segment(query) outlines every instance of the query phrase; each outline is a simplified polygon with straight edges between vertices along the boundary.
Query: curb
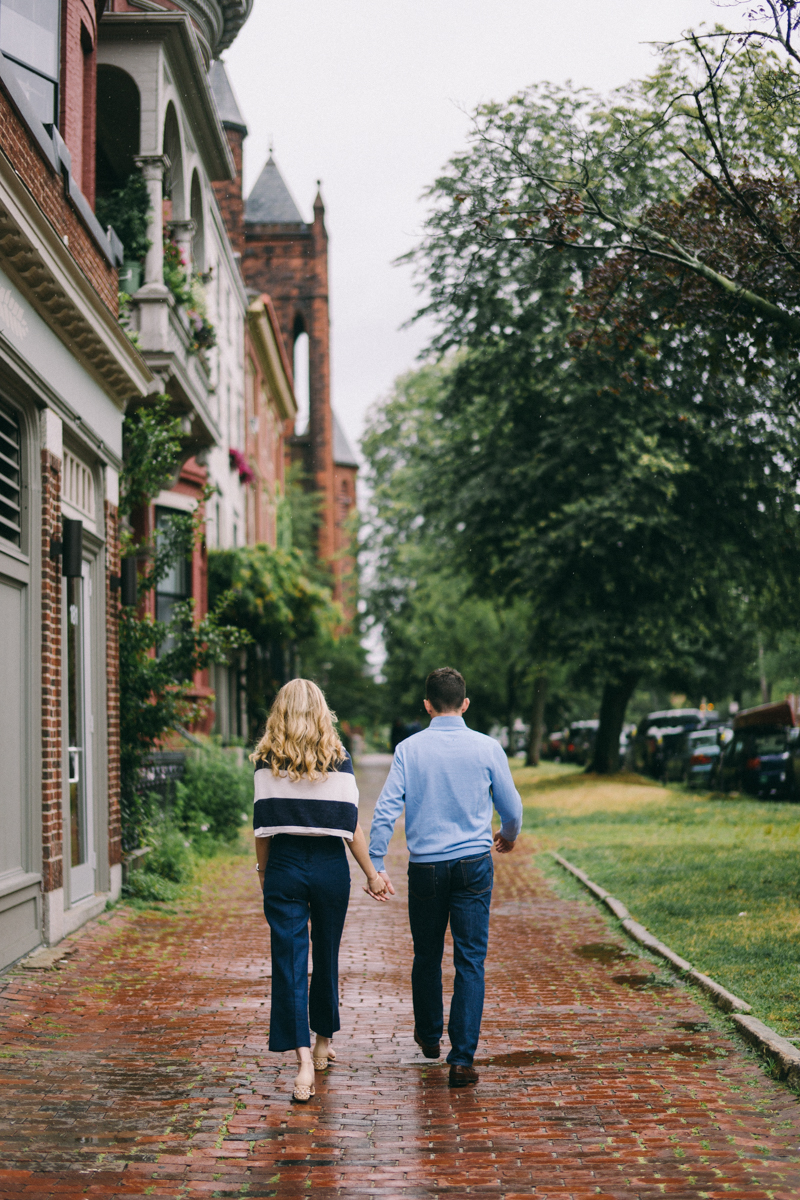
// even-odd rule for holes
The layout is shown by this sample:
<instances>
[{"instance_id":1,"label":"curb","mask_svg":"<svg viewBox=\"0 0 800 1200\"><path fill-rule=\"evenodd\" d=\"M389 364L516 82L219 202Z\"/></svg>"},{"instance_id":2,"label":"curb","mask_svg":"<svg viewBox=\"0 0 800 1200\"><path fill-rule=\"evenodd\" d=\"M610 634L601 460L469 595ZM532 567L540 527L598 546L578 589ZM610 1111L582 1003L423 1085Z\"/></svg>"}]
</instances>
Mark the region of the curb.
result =
<instances>
[{"instance_id":1,"label":"curb","mask_svg":"<svg viewBox=\"0 0 800 1200\"><path fill-rule=\"evenodd\" d=\"M551 857L564 869L577 879L617 917L630 937L649 950L670 962L684 978L692 982L708 995L719 1008L728 1013L745 1039L769 1056L778 1066L780 1078L800 1086L800 1049L757 1018L749 1015L752 1011L751 1006L708 976L694 969L692 965L655 937L642 925L632 919L626 906L589 878L587 874L554 851L549 851Z\"/></svg>"}]
</instances>

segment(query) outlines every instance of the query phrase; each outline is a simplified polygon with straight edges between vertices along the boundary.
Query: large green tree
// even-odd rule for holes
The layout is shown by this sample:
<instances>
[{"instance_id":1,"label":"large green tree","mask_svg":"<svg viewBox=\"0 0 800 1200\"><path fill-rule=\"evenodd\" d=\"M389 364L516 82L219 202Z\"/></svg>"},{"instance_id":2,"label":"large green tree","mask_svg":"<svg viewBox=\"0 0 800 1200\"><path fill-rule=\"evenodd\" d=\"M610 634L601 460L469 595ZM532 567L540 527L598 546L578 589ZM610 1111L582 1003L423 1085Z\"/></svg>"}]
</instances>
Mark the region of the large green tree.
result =
<instances>
[{"instance_id":1,"label":"large green tree","mask_svg":"<svg viewBox=\"0 0 800 1200\"><path fill-rule=\"evenodd\" d=\"M783 57L763 47L774 31L762 26L763 38L717 28L664 48L657 72L602 99L588 92L544 84L519 93L506 104L486 104L476 111L471 153L458 157L430 192L437 204L426 241L426 281L431 291L430 311L448 313L447 330L470 330L476 313L468 301L475 293L471 281L512 262L524 249L530 261L542 263L565 249L581 262L582 275L593 266L605 268L605 301L632 281L657 298L662 287L686 314L713 313L729 334L728 350L746 358L800 345L800 162L797 151L799 75L792 39L783 37ZM459 243L459 256L452 259L437 234Z\"/></svg>"},{"instance_id":2,"label":"large green tree","mask_svg":"<svg viewBox=\"0 0 800 1200\"><path fill-rule=\"evenodd\" d=\"M525 599L477 595L471 579L436 523L425 522L423 512L431 461L436 457L438 416L452 364L427 365L398 379L390 396L373 411L361 445L368 465L369 496L365 532L371 580L368 596L370 619L379 625L386 656L382 671L386 681L386 712L394 719L426 718L422 702L426 674L443 665L452 665L465 674L471 703L468 721L484 733L494 726L512 728L517 717L531 718L535 696L545 697L537 682L547 667L537 655L531 606Z\"/></svg>"},{"instance_id":3,"label":"large green tree","mask_svg":"<svg viewBox=\"0 0 800 1200\"><path fill-rule=\"evenodd\" d=\"M247 644L240 650L242 672L244 676L249 739L255 740L263 729L270 706L279 688L302 668L303 652L317 641L331 638L341 618L339 608L333 603L329 589L309 579L309 568L304 555L296 548L276 548L260 545L209 552L209 603L221 620L245 632Z\"/></svg>"},{"instance_id":4,"label":"large green tree","mask_svg":"<svg viewBox=\"0 0 800 1200\"><path fill-rule=\"evenodd\" d=\"M696 189L694 153L687 158L682 141L688 129L655 119L644 103L651 93L680 95L686 55L671 54L654 80L619 93L609 105L585 94L544 86L478 112L475 139L431 189L432 212L416 259L430 298L423 311L439 320L436 348L462 348L434 417L408 446L421 481L417 503L433 538L453 549L483 592L530 600L538 639L550 655L575 657L604 687L594 768L612 770L626 703L638 678L689 673L714 656L727 634L757 620L783 620L800 566L797 506L798 477L788 324L752 305L781 332L763 354L764 335L745 331L735 305L726 326L724 306L695 307L681 320L654 296L647 320L616 308L619 281L600 296L597 274L634 248L651 263L660 259L651 244L619 240L621 226L586 203L588 193L617 213L652 212L659 206L682 206ZM719 112L736 125L751 100L749 77L739 61L738 88L718 89ZM753 123L744 139L765 163L771 151ZM719 353L720 325L740 353ZM742 366L743 357L758 360L753 370Z\"/></svg>"}]
</instances>

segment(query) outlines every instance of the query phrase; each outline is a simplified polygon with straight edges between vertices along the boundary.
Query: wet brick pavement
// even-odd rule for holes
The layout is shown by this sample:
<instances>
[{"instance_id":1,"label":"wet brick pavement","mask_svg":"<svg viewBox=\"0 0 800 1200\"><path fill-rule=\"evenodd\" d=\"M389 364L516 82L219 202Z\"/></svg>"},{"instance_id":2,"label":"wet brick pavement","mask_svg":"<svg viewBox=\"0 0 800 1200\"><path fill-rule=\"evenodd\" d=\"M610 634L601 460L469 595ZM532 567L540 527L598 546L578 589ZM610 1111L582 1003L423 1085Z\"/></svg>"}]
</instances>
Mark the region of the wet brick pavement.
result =
<instances>
[{"instance_id":1,"label":"wet brick pavement","mask_svg":"<svg viewBox=\"0 0 800 1200\"><path fill-rule=\"evenodd\" d=\"M715 1028L694 994L678 986L652 986L652 964L610 947L608 927L587 900L559 900L521 848L498 862L479 1088L450 1092L444 1066L423 1061L413 1043L409 987L410 944L402 898L380 909L355 888L342 951L343 1030L336 1040L339 1059L307 1108L287 1103L294 1071L292 1059L267 1053L267 943L251 857L226 870L214 866L201 900L186 913L120 912L78 936L78 950L61 970L42 973L15 972L0 980L0 1197L241 1197L395 1197L466 1196L592 1198L706 1197L739 1200L800 1197L800 1109L793 1094L768 1076L738 1041ZM375 794L386 768L377 763L362 772L362 794ZM402 885L404 861L398 846L389 863Z\"/></svg>"}]
</instances>

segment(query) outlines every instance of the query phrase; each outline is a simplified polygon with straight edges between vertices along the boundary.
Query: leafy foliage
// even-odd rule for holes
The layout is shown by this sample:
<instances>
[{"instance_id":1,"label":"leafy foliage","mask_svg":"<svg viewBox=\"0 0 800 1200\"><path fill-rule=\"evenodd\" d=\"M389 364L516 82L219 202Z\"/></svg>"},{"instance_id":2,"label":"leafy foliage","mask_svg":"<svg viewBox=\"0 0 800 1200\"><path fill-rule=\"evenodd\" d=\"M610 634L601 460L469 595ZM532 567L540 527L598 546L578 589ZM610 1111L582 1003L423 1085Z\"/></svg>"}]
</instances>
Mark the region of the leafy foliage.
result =
<instances>
[{"instance_id":1,"label":"leafy foliage","mask_svg":"<svg viewBox=\"0 0 800 1200\"><path fill-rule=\"evenodd\" d=\"M472 592L470 575L454 555L448 537L439 537L439 524L423 520L432 467L443 448L439 439L441 407L452 365L430 364L397 380L392 394L373 413L361 446L369 466L370 497L365 538L372 564L369 607L372 618L380 623L387 657L383 667L387 690L386 704L392 716L426 719L422 701L425 678L430 671L445 664L456 666L466 676L471 704L467 720L484 732L496 724L512 726L516 716L527 714L531 701L531 687L539 662L534 651L535 631L531 607L523 598L507 602L500 596L479 597Z\"/></svg>"},{"instance_id":2,"label":"leafy foliage","mask_svg":"<svg viewBox=\"0 0 800 1200\"><path fill-rule=\"evenodd\" d=\"M146 183L138 168L128 178L123 187L113 190L108 196L97 196L95 208L97 219L104 228L111 225L124 245L126 259L139 262L144 258L151 244L147 236L150 210L150 202Z\"/></svg>"},{"instance_id":3,"label":"leafy foliage","mask_svg":"<svg viewBox=\"0 0 800 1200\"><path fill-rule=\"evenodd\" d=\"M181 424L179 418L171 418L168 413L169 398L162 394L153 406L141 408L125 419L123 449L125 465L121 478L120 515L128 518L134 510L145 505L164 488L172 483L180 461L181 449Z\"/></svg>"},{"instance_id":4,"label":"leafy foliage","mask_svg":"<svg viewBox=\"0 0 800 1200\"><path fill-rule=\"evenodd\" d=\"M209 600L223 620L247 634L246 665L246 690L249 733L254 738L265 722L268 709L276 692L291 675L294 659L304 645L319 636L331 636L342 617L328 589L307 577L305 557L296 549L273 549L266 544L236 549L210 551L209 556Z\"/></svg>"},{"instance_id":5,"label":"leafy foliage","mask_svg":"<svg viewBox=\"0 0 800 1200\"><path fill-rule=\"evenodd\" d=\"M128 850L140 845L152 817L150 802L138 783L142 764L163 736L179 724L190 723L200 714L191 696L193 675L213 662L227 661L232 651L247 643L248 634L222 622L221 612L212 610L198 622L193 599L175 605L169 623L156 621L132 607L122 607L119 622L120 684L120 747L122 831L124 849ZM122 475L121 510L126 515L148 502L172 480L180 461L179 424L166 415L166 400L152 409L144 409L125 419L124 436L126 459ZM147 555L149 565L139 578L140 592L152 591L166 576L175 561L189 557L200 531L197 514L177 513L152 545L136 544L129 532L124 544L128 555Z\"/></svg>"},{"instance_id":6,"label":"leafy foliage","mask_svg":"<svg viewBox=\"0 0 800 1200\"><path fill-rule=\"evenodd\" d=\"M177 786L177 800L175 818L182 831L190 835L192 848L201 850L214 839L230 842L235 840L244 822L252 810L253 774L249 765L240 765L230 752L209 744L201 750L191 751L187 754L184 774Z\"/></svg>"},{"instance_id":7,"label":"leafy foliage","mask_svg":"<svg viewBox=\"0 0 800 1200\"><path fill-rule=\"evenodd\" d=\"M299 667L301 674L317 683L325 694L328 703L339 718L339 733L348 748L352 750L350 733L354 730L365 730L375 738L378 728L385 717L386 698L384 685L378 683L369 667L367 652L358 633L337 631L333 634L321 634L301 648Z\"/></svg>"},{"instance_id":8,"label":"leafy foliage","mask_svg":"<svg viewBox=\"0 0 800 1200\"><path fill-rule=\"evenodd\" d=\"M660 69L648 79L615 92L607 103L588 92L544 84L516 95L505 105L483 105L476 114L471 152L457 157L431 190L435 206L421 253L431 298L426 310L444 319L439 345L459 344L486 312L481 282L502 280L505 267L517 276L519 259L526 258L530 276L564 252L577 266L576 283L595 267L614 267L605 299L614 297L614 284L646 275L685 291L686 301L713 307L730 321L740 315L733 343L800 345L800 316L796 313L800 272L796 142L799 88L795 65L747 40L718 29L714 35L692 35L681 45L665 49Z\"/></svg>"},{"instance_id":9,"label":"leafy foliage","mask_svg":"<svg viewBox=\"0 0 800 1200\"><path fill-rule=\"evenodd\" d=\"M584 681L605 681L595 768L613 767L619 728L630 693L640 677L686 677L713 660L728 633L769 617L783 621L800 564L797 492L796 416L786 393L792 378L789 361L775 357L787 340L772 336L769 369L740 370L736 357L718 350L723 304L678 322L651 292L631 317L597 280L609 264L634 255L625 282L639 287L642 254L650 271L666 260L629 230L620 243L621 215L679 204L693 191L695 165L678 146L693 119L675 106L658 120L644 105L650 86L680 97L679 55L654 83L633 87L605 107L594 97L546 85L479 112L471 151L457 157L431 190L432 210L417 258L431 297L422 311L439 319L435 348L460 347L459 355L442 377L439 398L409 407L395 427L399 450L384 446L375 466L377 487L388 471L404 500L394 511L401 530L423 519L433 545L451 550L482 594L528 599L541 656L579 663ZM747 93L745 75L718 110L739 122ZM733 322L727 326L728 347L742 330ZM768 153L751 127L745 140Z\"/></svg>"},{"instance_id":10,"label":"leafy foliage","mask_svg":"<svg viewBox=\"0 0 800 1200\"><path fill-rule=\"evenodd\" d=\"M192 299L191 278L178 245L171 239L165 236L163 252L163 278L165 283L174 297L177 304L184 307L189 305Z\"/></svg>"}]
</instances>

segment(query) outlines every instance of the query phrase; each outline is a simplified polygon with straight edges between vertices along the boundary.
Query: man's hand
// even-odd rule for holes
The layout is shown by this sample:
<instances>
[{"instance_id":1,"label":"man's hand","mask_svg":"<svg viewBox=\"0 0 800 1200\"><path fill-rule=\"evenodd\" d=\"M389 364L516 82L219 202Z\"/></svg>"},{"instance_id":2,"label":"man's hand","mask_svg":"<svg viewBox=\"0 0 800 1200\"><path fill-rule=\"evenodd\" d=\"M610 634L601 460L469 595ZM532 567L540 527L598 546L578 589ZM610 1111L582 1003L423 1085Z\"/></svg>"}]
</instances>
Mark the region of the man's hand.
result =
<instances>
[{"instance_id":1,"label":"man's hand","mask_svg":"<svg viewBox=\"0 0 800 1200\"><path fill-rule=\"evenodd\" d=\"M380 878L384 881L386 887L384 892L378 895L371 891L369 887L364 886L363 890L373 899L377 901L386 901L389 895L395 895L395 890L386 871L382 871L378 873Z\"/></svg>"},{"instance_id":2,"label":"man's hand","mask_svg":"<svg viewBox=\"0 0 800 1200\"><path fill-rule=\"evenodd\" d=\"M494 848L497 853L504 854L513 851L515 845L515 841L509 841L501 835L501 834L498 830L494 835Z\"/></svg>"}]
</instances>

